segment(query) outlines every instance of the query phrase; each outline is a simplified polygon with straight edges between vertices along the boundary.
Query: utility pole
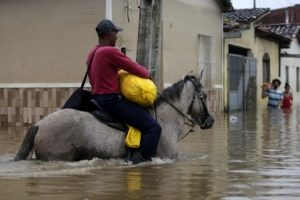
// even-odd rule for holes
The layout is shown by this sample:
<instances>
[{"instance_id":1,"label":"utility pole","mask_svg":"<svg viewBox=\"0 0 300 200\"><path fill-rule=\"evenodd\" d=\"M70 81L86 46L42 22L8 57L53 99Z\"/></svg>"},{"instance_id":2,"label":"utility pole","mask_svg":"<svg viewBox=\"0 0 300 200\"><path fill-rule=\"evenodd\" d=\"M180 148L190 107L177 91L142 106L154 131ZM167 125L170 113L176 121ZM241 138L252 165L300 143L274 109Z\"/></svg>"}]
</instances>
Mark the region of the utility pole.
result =
<instances>
[{"instance_id":1,"label":"utility pole","mask_svg":"<svg viewBox=\"0 0 300 200\"><path fill-rule=\"evenodd\" d=\"M254 9L256 9L256 0L254 0Z\"/></svg>"},{"instance_id":2,"label":"utility pole","mask_svg":"<svg viewBox=\"0 0 300 200\"><path fill-rule=\"evenodd\" d=\"M139 64L145 67L149 70L155 70L155 74L152 74L152 79L158 89L161 90L163 85L160 64L161 66L161 56L162 50L161 52L162 29L162 0L140 0L140 9L139 24L138 35L137 54L136 59Z\"/></svg>"}]
</instances>

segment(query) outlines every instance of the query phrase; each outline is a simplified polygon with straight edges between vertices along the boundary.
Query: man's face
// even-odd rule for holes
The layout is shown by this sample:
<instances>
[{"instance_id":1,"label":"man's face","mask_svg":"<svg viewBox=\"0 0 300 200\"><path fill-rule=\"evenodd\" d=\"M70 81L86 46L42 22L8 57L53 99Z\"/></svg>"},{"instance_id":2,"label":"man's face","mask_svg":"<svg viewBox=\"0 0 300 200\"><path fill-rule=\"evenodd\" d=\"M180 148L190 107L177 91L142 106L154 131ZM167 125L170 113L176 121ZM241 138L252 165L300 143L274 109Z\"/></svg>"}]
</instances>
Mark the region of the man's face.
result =
<instances>
[{"instance_id":1,"label":"man's face","mask_svg":"<svg viewBox=\"0 0 300 200\"><path fill-rule=\"evenodd\" d=\"M273 84L274 89L277 89L279 86L279 82L278 81L274 81Z\"/></svg>"},{"instance_id":2,"label":"man's face","mask_svg":"<svg viewBox=\"0 0 300 200\"><path fill-rule=\"evenodd\" d=\"M116 45L117 35L118 31L114 30L111 30L109 33L110 42L110 46L115 46Z\"/></svg>"}]
</instances>

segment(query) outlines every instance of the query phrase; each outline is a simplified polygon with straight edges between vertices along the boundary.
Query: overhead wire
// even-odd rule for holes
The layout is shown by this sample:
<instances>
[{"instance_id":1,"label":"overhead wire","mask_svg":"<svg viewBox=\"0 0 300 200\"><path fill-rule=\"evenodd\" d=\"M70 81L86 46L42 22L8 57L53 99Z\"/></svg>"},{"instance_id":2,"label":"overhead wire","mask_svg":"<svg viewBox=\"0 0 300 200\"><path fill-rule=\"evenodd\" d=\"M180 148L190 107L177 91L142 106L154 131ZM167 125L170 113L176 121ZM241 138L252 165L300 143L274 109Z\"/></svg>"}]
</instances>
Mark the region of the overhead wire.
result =
<instances>
[{"instance_id":1,"label":"overhead wire","mask_svg":"<svg viewBox=\"0 0 300 200\"><path fill-rule=\"evenodd\" d=\"M290 1L292 0L285 0L289 5L293 5L294 4Z\"/></svg>"},{"instance_id":2,"label":"overhead wire","mask_svg":"<svg viewBox=\"0 0 300 200\"><path fill-rule=\"evenodd\" d=\"M261 0L258 0L258 2L259 6L256 7L262 7L260 1ZM255 1L256 1L257 0L255 0Z\"/></svg>"},{"instance_id":3,"label":"overhead wire","mask_svg":"<svg viewBox=\"0 0 300 200\"><path fill-rule=\"evenodd\" d=\"M281 1L276 0L275 1L283 7L285 6L280 2Z\"/></svg>"}]
</instances>

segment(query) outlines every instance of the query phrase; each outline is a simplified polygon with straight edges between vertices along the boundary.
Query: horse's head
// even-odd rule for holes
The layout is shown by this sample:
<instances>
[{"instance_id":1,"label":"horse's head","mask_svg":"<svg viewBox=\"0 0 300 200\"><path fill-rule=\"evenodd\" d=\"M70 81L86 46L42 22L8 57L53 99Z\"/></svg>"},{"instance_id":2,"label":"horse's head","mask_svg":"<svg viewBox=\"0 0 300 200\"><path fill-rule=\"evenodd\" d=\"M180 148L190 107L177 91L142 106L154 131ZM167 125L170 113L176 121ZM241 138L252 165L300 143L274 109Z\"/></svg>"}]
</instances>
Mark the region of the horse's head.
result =
<instances>
[{"instance_id":1,"label":"horse's head","mask_svg":"<svg viewBox=\"0 0 300 200\"><path fill-rule=\"evenodd\" d=\"M207 129L211 128L214 122L214 118L213 117L210 113L207 106L206 102L207 98L207 95L203 88L202 84L200 82L202 77L203 71L203 69L197 78L194 76L190 74L184 77L184 81L192 81L194 86L193 96L188 112L195 121L200 127L202 129Z\"/></svg>"}]
</instances>

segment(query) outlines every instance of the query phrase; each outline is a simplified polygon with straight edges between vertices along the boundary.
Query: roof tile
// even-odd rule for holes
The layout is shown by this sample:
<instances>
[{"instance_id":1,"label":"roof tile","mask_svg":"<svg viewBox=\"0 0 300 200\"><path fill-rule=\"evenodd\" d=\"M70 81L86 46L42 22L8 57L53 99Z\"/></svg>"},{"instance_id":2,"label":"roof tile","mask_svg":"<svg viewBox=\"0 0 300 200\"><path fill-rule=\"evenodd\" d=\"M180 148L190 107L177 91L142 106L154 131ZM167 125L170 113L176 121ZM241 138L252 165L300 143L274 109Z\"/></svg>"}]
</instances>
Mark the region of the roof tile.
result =
<instances>
[{"instance_id":1,"label":"roof tile","mask_svg":"<svg viewBox=\"0 0 300 200\"><path fill-rule=\"evenodd\" d=\"M250 23L254 21L261 16L266 13L269 12L270 9L268 8L254 8L252 9L238 9L233 12L228 12L224 13L223 17L223 21L225 19L229 19L232 21L234 21L242 23Z\"/></svg>"},{"instance_id":2,"label":"roof tile","mask_svg":"<svg viewBox=\"0 0 300 200\"><path fill-rule=\"evenodd\" d=\"M279 25L257 25L257 27L256 28L261 30L268 31L272 33L274 33L283 36L288 37L295 38L298 33L299 33L300 29L300 25L290 24L283 24Z\"/></svg>"}]
</instances>

